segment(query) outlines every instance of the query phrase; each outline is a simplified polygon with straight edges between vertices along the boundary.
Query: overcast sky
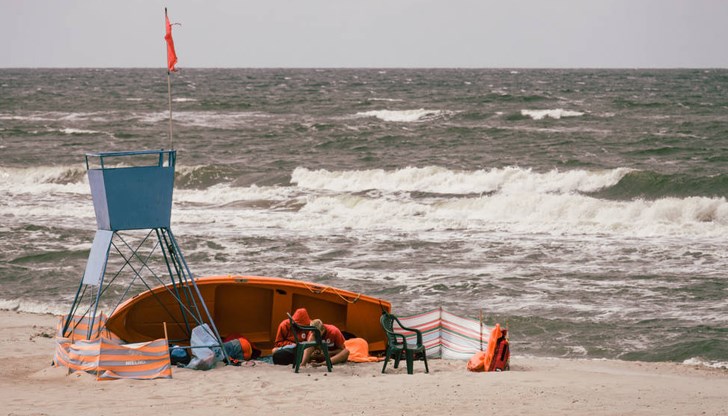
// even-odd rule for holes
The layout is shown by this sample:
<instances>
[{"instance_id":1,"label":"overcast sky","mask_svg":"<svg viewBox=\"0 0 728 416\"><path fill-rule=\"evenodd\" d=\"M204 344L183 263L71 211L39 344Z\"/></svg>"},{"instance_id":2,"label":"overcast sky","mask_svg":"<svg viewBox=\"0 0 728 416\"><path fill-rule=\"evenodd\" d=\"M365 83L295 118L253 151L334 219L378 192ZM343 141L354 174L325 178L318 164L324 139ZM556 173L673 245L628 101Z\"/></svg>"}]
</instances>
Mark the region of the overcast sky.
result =
<instances>
[{"instance_id":1,"label":"overcast sky","mask_svg":"<svg viewBox=\"0 0 728 416\"><path fill-rule=\"evenodd\" d=\"M164 36L164 9L167 5L171 21L182 23L173 30L180 67L444 67L675 68L728 68L728 0L309 0L127 0L115 1L89 0L0 0L0 67L165 67L166 58Z\"/></svg>"}]
</instances>

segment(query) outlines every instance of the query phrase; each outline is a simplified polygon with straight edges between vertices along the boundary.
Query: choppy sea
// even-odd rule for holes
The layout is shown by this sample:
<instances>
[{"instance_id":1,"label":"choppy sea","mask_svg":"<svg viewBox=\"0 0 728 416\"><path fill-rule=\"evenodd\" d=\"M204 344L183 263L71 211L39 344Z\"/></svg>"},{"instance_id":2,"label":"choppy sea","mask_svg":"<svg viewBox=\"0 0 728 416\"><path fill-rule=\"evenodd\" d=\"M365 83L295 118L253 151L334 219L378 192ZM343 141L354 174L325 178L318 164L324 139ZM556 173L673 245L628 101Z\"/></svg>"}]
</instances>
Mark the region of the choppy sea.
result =
<instances>
[{"instance_id":1,"label":"choppy sea","mask_svg":"<svg viewBox=\"0 0 728 416\"><path fill-rule=\"evenodd\" d=\"M396 313L408 315L440 307L456 314L509 325L513 354L544 356L680 362L728 367L728 70L299 69L185 69L172 75L173 137L169 140L167 73L162 69L0 69L0 309L66 314L82 277L96 226L84 159L85 153L170 148L178 150L172 228L194 275L250 274L312 281L390 300Z\"/></svg>"}]
</instances>

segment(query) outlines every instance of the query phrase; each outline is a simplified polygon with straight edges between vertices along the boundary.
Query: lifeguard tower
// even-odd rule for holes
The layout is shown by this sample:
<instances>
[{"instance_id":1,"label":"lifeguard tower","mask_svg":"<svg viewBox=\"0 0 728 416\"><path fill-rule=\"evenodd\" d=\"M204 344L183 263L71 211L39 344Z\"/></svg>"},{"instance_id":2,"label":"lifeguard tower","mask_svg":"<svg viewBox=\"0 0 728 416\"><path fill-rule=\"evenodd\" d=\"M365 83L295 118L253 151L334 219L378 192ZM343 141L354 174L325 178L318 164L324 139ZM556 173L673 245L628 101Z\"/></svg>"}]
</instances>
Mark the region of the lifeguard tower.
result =
<instances>
[{"instance_id":1,"label":"lifeguard tower","mask_svg":"<svg viewBox=\"0 0 728 416\"><path fill-rule=\"evenodd\" d=\"M227 360L219 333L170 227L176 156L176 150L151 150L143 151L91 153L84 155L97 223L97 228L85 270L69 313L64 321L63 336L75 329L69 327L81 317L90 320L86 340L99 335L91 332L103 327L103 323L93 321L104 319L101 307L110 308L109 317L121 302L135 295L133 288L149 289L154 286L165 285L177 300L188 338L194 326L208 323ZM82 304L88 305L85 310L79 310ZM188 340L168 340L172 342L183 342ZM113 272L111 266L115 266L119 269Z\"/></svg>"}]
</instances>

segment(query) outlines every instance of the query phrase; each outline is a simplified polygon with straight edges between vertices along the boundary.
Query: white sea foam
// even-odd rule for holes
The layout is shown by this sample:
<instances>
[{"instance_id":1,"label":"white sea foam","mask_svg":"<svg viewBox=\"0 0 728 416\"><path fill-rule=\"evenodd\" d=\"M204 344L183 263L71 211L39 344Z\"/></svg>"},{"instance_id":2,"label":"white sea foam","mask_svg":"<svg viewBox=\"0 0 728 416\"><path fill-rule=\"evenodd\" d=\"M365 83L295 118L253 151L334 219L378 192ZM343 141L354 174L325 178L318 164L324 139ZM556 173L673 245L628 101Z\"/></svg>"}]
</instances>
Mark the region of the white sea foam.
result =
<instances>
[{"instance_id":1,"label":"white sea foam","mask_svg":"<svg viewBox=\"0 0 728 416\"><path fill-rule=\"evenodd\" d=\"M728 369L728 361L714 361L706 360L699 358L693 357L683 361L683 364L687 365L696 366L702 366L711 368L722 369Z\"/></svg>"},{"instance_id":2,"label":"white sea foam","mask_svg":"<svg viewBox=\"0 0 728 416\"><path fill-rule=\"evenodd\" d=\"M585 113L577 111L558 109L534 110L527 110L523 109L525 110L521 110L521 115L530 117L535 120L541 120L547 117L555 119L559 119L565 117L574 117L583 116Z\"/></svg>"},{"instance_id":3,"label":"white sea foam","mask_svg":"<svg viewBox=\"0 0 728 416\"><path fill-rule=\"evenodd\" d=\"M388 234L394 232L457 232L514 233L520 235L595 235L604 240L610 236L622 238L634 237L689 238L715 239L728 232L728 204L723 200L701 199L646 202L608 202L578 195L562 194L558 195L542 194L534 197L502 194L472 198L449 197L412 200L403 195L378 196L343 194L329 196L309 194L296 197L297 203L290 200L271 200L262 207L251 205L240 208L223 206L213 209L208 206L189 207L175 212L175 218L182 221L209 225L212 219L220 226L234 230L265 227L273 230L288 229L309 233L313 230L325 233L335 230L384 231ZM714 221L704 222L696 212L714 211ZM234 198L221 189L215 194L221 199ZM300 205L300 209L287 209L292 203ZM669 207L670 215L665 215L663 207ZM191 199L182 194L181 199ZM281 207L280 212L275 209L276 205Z\"/></svg>"},{"instance_id":4,"label":"white sea foam","mask_svg":"<svg viewBox=\"0 0 728 416\"><path fill-rule=\"evenodd\" d=\"M53 118L45 117L38 115L33 115L23 116L11 114L4 113L0 113L0 120L6 120L29 121L45 121L54 120Z\"/></svg>"},{"instance_id":5,"label":"white sea foam","mask_svg":"<svg viewBox=\"0 0 728 416\"><path fill-rule=\"evenodd\" d=\"M0 299L0 310L19 311L31 313L46 314L51 314L60 316L68 313L68 304L36 302L24 300L14 300Z\"/></svg>"},{"instance_id":6,"label":"white sea foam","mask_svg":"<svg viewBox=\"0 0 728 416\"><path fill-rule=\"evenodd\" d=\"M203 223L231 215L239 226L290 228L295 229L320 228L384 229L409 231L428 230L478 230L490 232L543 233L573 235L585 234L625 236L678 236L710 238L728 232L728 203L725 198L690 197L624 201L603 200L582 194L615 185L630 170L617 169L594 172L581 170L538 173L518 167L464 172L437 167L415 168L411 167L397 170L336 171L297 169L292 173L292 186L260 186L236 187L223 183L201 190L177 189L173 195L178 208L174 217L186 222ZM90 214L90 193L84 169L81 165L31 168L0 168L0 192L8 203L2 210L5 215L65 216L64 210L75 210L77 215L86 219ZM236 218L242 206L248 218ZM412 196L410 192L424 192L426 195Z\"/></svg>"},{"instance_id":7,"label":"white sea foam","mask_svg":"<svg viewBox=\"0 0 728 416\"><path fill-rule=\"evenodd\" d=\"M40 112L36 111L23 114L16 114L0 113L0 120L34 121L83 121L106 122L115 116L115 112Z\"/></svg>"},{"instance_id":8,"label":"white sea foam","mask_svg":"<svg viewBox=\"0 0 728 416\"><path fill-rule=\"evenodd\" d=\"M197 99L184 97L173 98L174 103L175 102L194 102L198 101Z\"/></svg>"},{"instance_id":9,"label":"white sea foam","mask_svg":"<svg viewBox=\"0 0 728 416\"><path fill-rule=\"evenodd\" d=\"M504 193L554 193L591 192L617 184L622 177L632 170L624 168L600 171L573 170L563 171L554 170L544 173L534 172L530 169L516 167L496 168L488 170L466 171L455 171L440 167L432 166L421 168L411 167L390 171L380 169L359 171L343 171L311 170L304 168L295 169L290 180L301 188L327 190L341 192L359 192L373 189L391 192L402 191L414 191L450 194L465 194L499 192Z\"/></svg>"},{"instance_id":10,"label":"white sea foam","mask_svg":"<svg viewBox=\"0 0 728 416\"><path fill-rule=\"evenodd\" d=\"M35 186L57 186L61 189L74 189L78 186L84 186L88 192L88 188L84 166L42 166L29 168L0 167L0 190L32 193ZM41 192L46 192L48 188L44 188Z\"/></svg>"},{"instance_id":11,"label":"white sea foam","mask_svg":"<svg viewBox=\"0 0 728 416\"><path fill-rule=\"evenodd\" d=\"M53 167L18 168L0 167L0 200L4 201L0 206L0 218L6 218L11 223L18 221L39 225L49 224L53 225L61 223L65 225L74 226L85 223L93 223L93 208L91 203L90 190L82 167L59 166Z\"/></svg>"},{"instance_id":12,"label":"white sea foam","mask_svg":"<svg viewBox=\"0 0 728 416\"><path fill-rule=\"evenodd\" d=\"M344 194L329 196L309 196L304 211L315 212L333 223L356 228L381 226L405 229L470 229L530 233L599 233L640 236L671 235L715 236L728 231L728 204L724 198L689 197L685 198L666 198L653 201L607 201L580 194L615 185L630 170L618 169L599 172L576 171L538 173L518 168L493 169L488 171L456 172L436 167L384 170L334 172L296 169L292 176L292 184L319 192L335 192ZM428 199L410 199L407 193L414 191L437 193ZM368 190L368 195L350 195Z\"/></svg>"},{"instance_id":13,"label":"white sea foam","mask_svg":"<svg viewBox=\"0 0 728 416\"><path fill-rule=\"evenodd\" d=\"M252 119L271 117L267 114L258 112L229 112L231 113L218 112L178 111L173 114L173 118L174 122L185 125L192 126L227 129L236 128L247 125ZM151 113L145 113L140 115L140 121L144 123L148 123L152 124L167 121L169 116L169 112L155 112Z\"/></svg>"},{"instance_id":14,"label":"white sea foam","mask_svg":"<svg viewBox=\"0 0 728 416\"><path fill-rule=\"evenodd\" d=\"M101 132L93 130L78 129L72 128L65 128L60 130L62 133L71 135L74 134L100 134Z\"/></svg>"},{"instance_id":15,"label":"white sea foam","mask_svg":"<svg viewBox=\"0 0 728 416\"><path fill-rule=\"evenodd\" d=\"M421 122L441 118L452 114L452 112L440 110L413 109L415 110L375 110L356 113L354 117L374 117L384 121L393 122Z\"/></svg>"},{"instance_id":16,"label":"white sea foam","mask_svg":"<svg viewBox=\"0 0 728 416\"><path fill-rule=\"evenodd\" d=\"M175 199L181 202L188 202L209 205L223 205L243 201L287 201L296 196L300 191L294 188L288 187L259 187L255 185L247 187L233 187L228 184L219 184L210 187L203 191L179 189L175 190Z\"/></svg>"},{"instance_id":17,"label":"white sea foam","mask_svg":"<svg viewBox=\"0 0 728 416\"><path fill-rule=\"evenodd\" d=\"M377 101L396 102L401 102L405 100L401 99L383 98L379 98L373 97L375 98L369 98L368 101Z\"/></svg>"},{"instance_id":18,"label":"white sea foam","mask_svg":"<svg viewBox=\"0 0 728 416\"><path fill-rule=\"evenodd\" d=\"M493 225L505 230L534 233L599 233L640 236L679 235L712 236L728 231L728 204L724 198L668 198L655 201L606 201L586 196L570 194L500 194L472 199L449 200L440 206L439 214L453 218L465 218L474 224L480 223Z\"/></svg>"},{"instance_id":19,"label":"white sea foam","mask_svg":"<svg viewBox=\"0 0 728 416\"><path fill-rule=\"evenodd\" d=\"M569 355L573 355L586 356L587 354L587 350L585 347L578 345L574 346L565 346L569 351Z\"/></svg>"},{"instance_id":20,"label":"white sea foam","mask_svg":"<svg viewBox=\"0 0 728 416\"><path fill-rule=\"evenodd\" d=\"M87 121L102 122L106 122L116 113L110 112L74 112L61 115L59 119L66 121Z\"/></svg>"}]
</instances>

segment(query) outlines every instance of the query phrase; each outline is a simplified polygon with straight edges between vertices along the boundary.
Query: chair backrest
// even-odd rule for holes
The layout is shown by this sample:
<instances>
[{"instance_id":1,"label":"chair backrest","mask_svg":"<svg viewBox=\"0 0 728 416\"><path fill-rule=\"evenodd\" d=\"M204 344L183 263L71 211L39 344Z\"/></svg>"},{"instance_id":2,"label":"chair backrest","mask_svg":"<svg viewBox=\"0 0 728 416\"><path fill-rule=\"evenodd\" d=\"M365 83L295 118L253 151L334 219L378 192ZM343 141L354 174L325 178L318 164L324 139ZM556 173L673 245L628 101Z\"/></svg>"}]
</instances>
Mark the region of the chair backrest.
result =
<instances>
[{"instance_id":1,"label":"chair backrest","mask_svg":"<svg viewBox=\"0 0 728 416\"><path fill-rule=\"evenodd\" d=\"M312 332L314 335L317 344L321 345L322 341L322 336L318 328L314 326L306 326L300 325L294 321L290 313L287 314L291 328L296 344L300 343L299 338L299 334L303 333Z\"/></svg>"},{"instance_id":2,"label":"chair backrest","mask_svg":"<svg viewBox=\"0 0 728 416\"><path fill-rule=\"evenodd\" d=\"M386 312L383 312L380 318L380 323L385 332L387 339L388 344L393 345L397 344L402 342L398 342L396 334L394 330L394 323L397 318L393 315Z\"/></svg>"}]
</instances>

